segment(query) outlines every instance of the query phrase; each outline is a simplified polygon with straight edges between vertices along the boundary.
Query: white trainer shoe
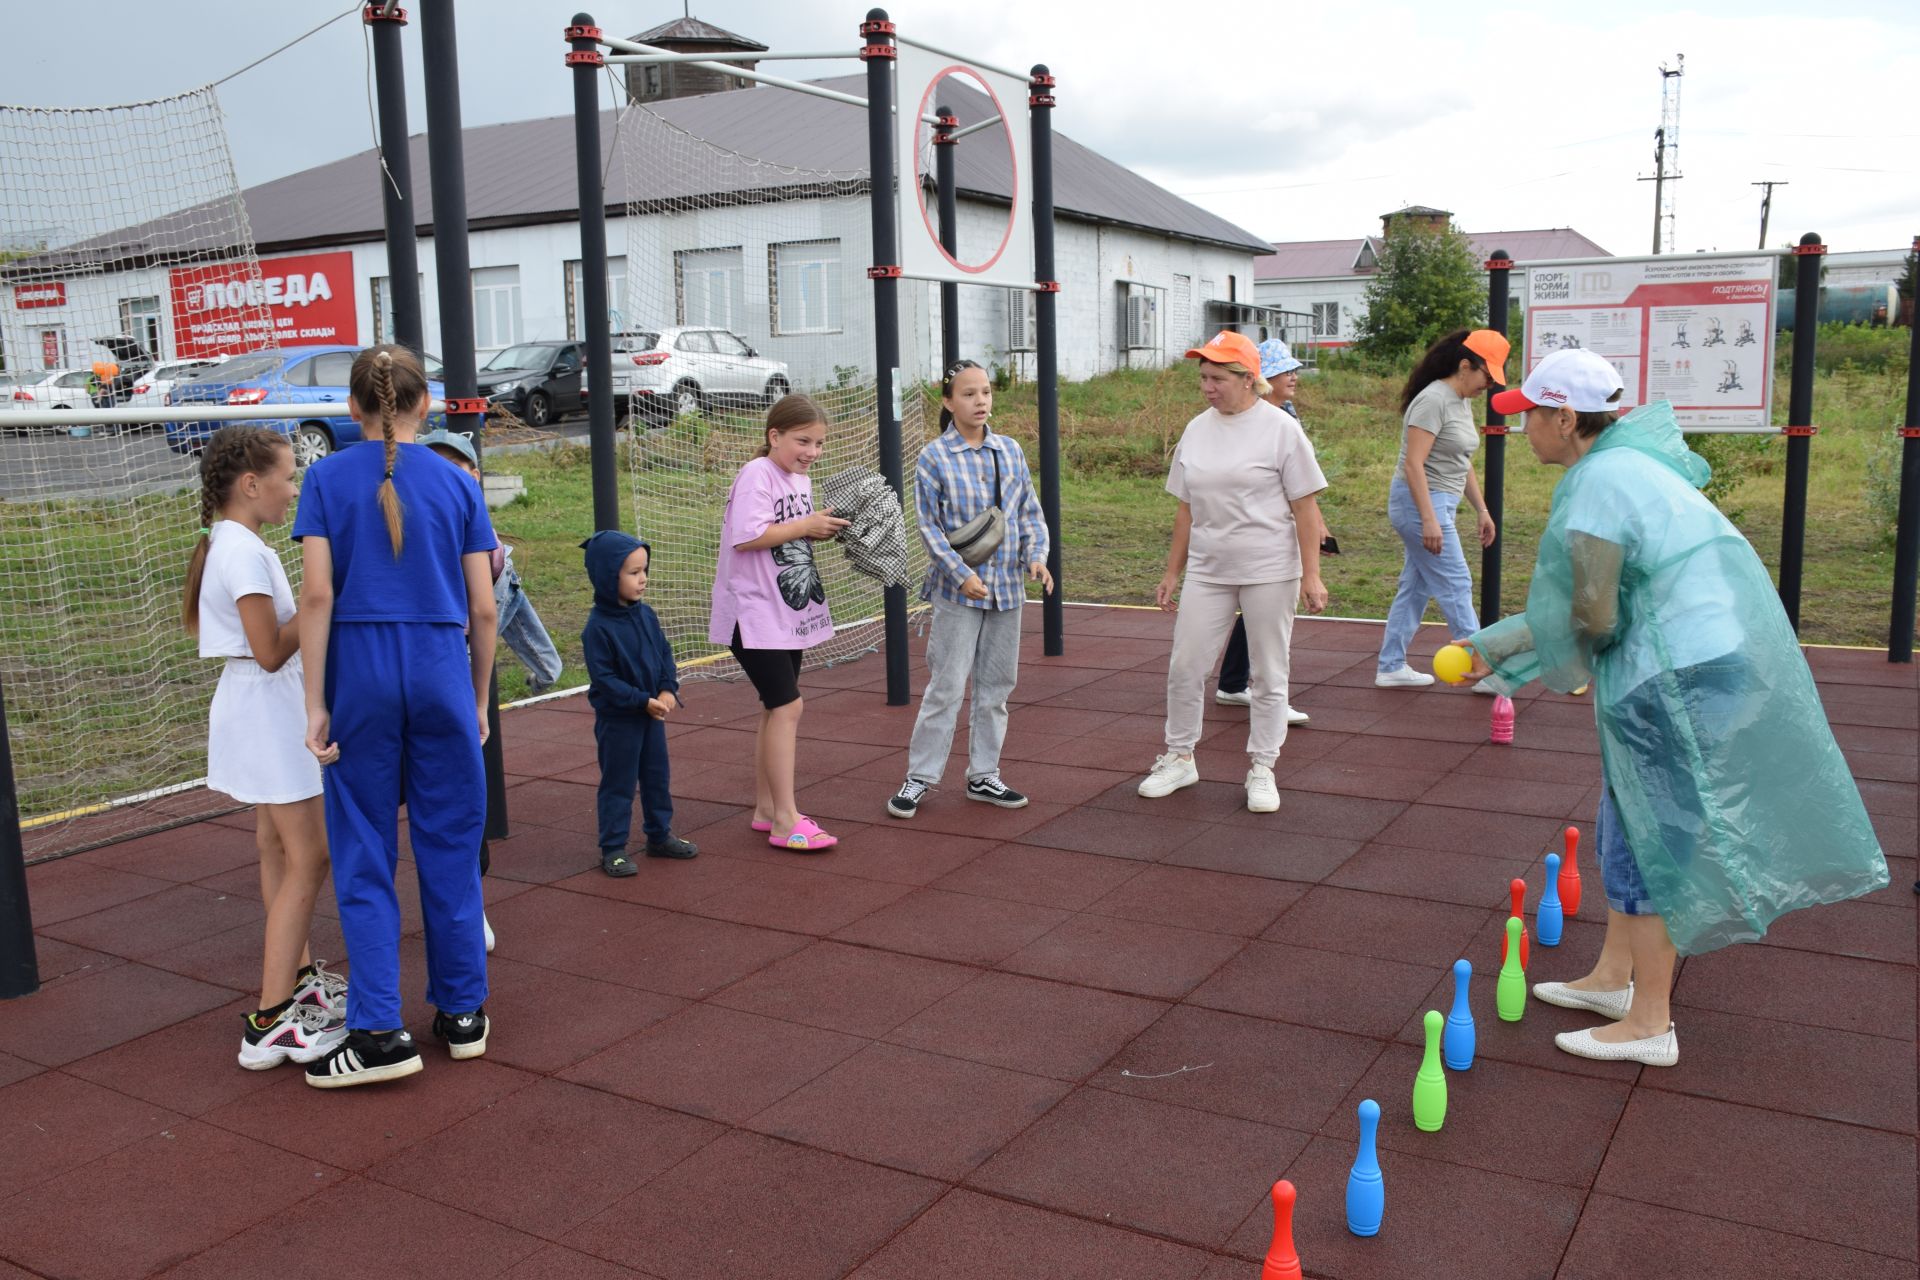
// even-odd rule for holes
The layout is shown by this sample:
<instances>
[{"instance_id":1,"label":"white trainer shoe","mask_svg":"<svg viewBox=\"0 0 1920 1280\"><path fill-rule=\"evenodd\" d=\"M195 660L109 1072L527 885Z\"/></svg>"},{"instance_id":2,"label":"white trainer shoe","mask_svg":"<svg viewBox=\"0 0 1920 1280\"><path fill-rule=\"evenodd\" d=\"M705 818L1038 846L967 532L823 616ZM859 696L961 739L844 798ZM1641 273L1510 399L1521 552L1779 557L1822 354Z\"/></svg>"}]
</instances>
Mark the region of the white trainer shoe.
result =
<instances>
[{"instance_id":1,"label":"white trainer shoe","mask_svg":"<svg viewBox=\"0 0 1920 1280\"><path fill-rule=\"evenodd\" d=\"M1297 726L1306 724L1310 722L1309 714L1290 705L1287 709L1286 716L1286 723L1290 726Z\"/></svg>"},{"instance_id":2,"label":"white trainer shoe","mask_svg":"<svg viewBox=\"0 0 1920 1280\"><path fill-rule=\"evenodd\" d=\"M1197 766L1192 756L1182 757L1173 752L1166 752L1157 758L1150 773L1138 786L1137 793L1144 798L1161 798L1199 781Z\"/></svg>"},{"instance_id":3,"label":"white trainer shoe","mask_svg":"<svg viewBox=\"0 0 1920 1280\"><path fill-rule=\"evenodd\" d=\"M1377 673L1375 680L1376 687L1387 688L1406 688L1423 687L1433 684L1435 679L1432 675L1418 672L1404 664L1393 671Z\"/></svg>"},{"instance_id":4,"label":"white trainer shoe","mask_svg":"<svg viewBox=\"0 0 1920 1280\"><path fill-rule=\"evenodd\" d=\"M1258 813L1269 813L1277 811L1280 806L1280 797L1271 766L1252 765L1246 776L1245 786L1247 798L1246 805L1248 811Z\"/></svg>"},{"instance_id":5,"label":"white trainer shoe","mask_svg":"<svg viewBox=\"0 0 1920 1280\"><path fill-rule=\"evenodd\" d=\"M495 934L484 912L483 913L482 922L485 951L490 954L494 951L496 941Z\"/></svg>"},{"instance_id":6,"label":"white trainer shoe","mask_svg":"<svg viewBox=\"0 0 1920 1280\"><path fill-rule=\"evenodd\" d=\"M1216 703L1222 705L1251 706L1251 690L1229 691L1222 689L1217 689L1214 698Z\"/></svg>"},{"instance_id":7,"label":"white trainer shoe","mask_svg":"<svg viewBox=\"0 0 1920 1280\"><path fill-rule=\"evenodd\" d=\"M1654 1067L1673 1067L1678 1061L1677 1034L1671 1022L1666 1032L1658 1036L1617 1043L1605 1043L1595 1039L1591 1030L1561 1033L1554 1037L1558 1048L1573 1055L1601 1061L1631 1061Z\"/></svg>"},{"instance_id":8,"label":"white trainer shoe","mask_svg":"<svg viewBox=\"0 0 1920 1280\"><path fill-rule=\"evenodd\" d=\"M1534 984L1532 990L1534 997L1548 1003L1562 1007L1596 1012L1614 1021L1624 1018L1630 1010L1633 994L1633 985L1631 980L1625 990L1603 991L1590 991L1578 990L1564 983L1544 982Z\"/></svg>"}]
</instances>

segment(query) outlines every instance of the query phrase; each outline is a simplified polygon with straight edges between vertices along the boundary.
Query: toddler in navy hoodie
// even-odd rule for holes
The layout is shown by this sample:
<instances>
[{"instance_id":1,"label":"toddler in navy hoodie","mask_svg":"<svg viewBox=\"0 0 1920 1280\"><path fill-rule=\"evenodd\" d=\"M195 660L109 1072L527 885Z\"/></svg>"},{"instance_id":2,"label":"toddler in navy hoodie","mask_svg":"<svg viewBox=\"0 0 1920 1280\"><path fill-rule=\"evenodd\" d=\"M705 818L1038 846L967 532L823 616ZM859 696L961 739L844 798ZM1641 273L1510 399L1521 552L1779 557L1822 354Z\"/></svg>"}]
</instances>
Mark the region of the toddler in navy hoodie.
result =
<instances>
[{"instance_id":1,"label":"toddler in navy hoodie","mask_svg":"<svg viewBox=\"0 0 1920 1280\"><path fill-rule=\"evenodd\" d=\"M597 806L602 871L612 876L632 876L639 870L627 855L634 791L639 787L648 857L687 859L697 856L697 846L671 834L672 805L665 719L679 707L677 670L673 652L653 610L640 600L647 584L651 552L648 544L624 532L605 530L581 543L595 601L582 634L601 775Z\"/></svg>"}]
</instances>

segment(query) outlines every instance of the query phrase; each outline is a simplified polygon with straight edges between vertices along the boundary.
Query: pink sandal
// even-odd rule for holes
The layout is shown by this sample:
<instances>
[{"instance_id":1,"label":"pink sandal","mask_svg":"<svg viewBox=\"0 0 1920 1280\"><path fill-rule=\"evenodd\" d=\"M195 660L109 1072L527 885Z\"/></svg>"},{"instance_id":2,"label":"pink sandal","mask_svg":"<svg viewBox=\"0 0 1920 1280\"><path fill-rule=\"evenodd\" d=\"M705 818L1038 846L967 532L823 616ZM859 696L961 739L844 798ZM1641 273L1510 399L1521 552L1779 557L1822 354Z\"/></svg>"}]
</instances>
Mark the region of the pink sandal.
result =
<instances>
[{"instance_id":1,"label":"pink sandal","mask_svg":"<svg viewBox=\"0 0 1920 1280\"><path fill-rule=\"evenodd\" d=\"M837 845L837 838L825 832L809 818L801 817L787 838L783 839L769 835L769 844L774 847L803 854L823 852Z\"/></svg>"},{"instance_id":2,"label":"pink sandal","mask_svg":"<svg viewBox=\"0 0 1920 1280\"><path fill-rule=\"evenodd\" d=\"M756 832L768 833L772 832L772 823L753 819L750 823L750 829ZM806 821L807 817L803 813L796 816L802 821Z\"/></svg>"}]
</instances>

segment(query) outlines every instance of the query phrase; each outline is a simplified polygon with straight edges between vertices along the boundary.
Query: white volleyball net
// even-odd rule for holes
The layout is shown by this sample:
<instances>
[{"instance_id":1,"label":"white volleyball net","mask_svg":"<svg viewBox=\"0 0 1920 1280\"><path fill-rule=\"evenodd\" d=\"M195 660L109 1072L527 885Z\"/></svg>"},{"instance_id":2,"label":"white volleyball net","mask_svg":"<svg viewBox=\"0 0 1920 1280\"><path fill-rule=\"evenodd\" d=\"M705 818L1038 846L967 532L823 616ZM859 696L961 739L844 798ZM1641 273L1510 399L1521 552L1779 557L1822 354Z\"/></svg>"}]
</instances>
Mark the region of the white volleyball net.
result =
<instances>
[{"instance_id":1,"label":"white volleyball net","mask_svg":"<svg viewBox=\"0 0 1920 1280\"><path fill-rule=\"evenodd\" d=\"M191 785L205 773L206 712L218 664L201 660L179 622L182 576L198 530L197 466L159 427L109 428L88 421L90 408L151 404L153 382L186 356L267 345L273 324L218 102L211 88L158 101L74 111L0 105L0 531L0 690L4 691L28 857L48 857L231 804ZM6 415L16 409L59 410L70 424L9 429ZM201 314L210 287L219 295L218 324Z\"/></svg>"}]
</instances>

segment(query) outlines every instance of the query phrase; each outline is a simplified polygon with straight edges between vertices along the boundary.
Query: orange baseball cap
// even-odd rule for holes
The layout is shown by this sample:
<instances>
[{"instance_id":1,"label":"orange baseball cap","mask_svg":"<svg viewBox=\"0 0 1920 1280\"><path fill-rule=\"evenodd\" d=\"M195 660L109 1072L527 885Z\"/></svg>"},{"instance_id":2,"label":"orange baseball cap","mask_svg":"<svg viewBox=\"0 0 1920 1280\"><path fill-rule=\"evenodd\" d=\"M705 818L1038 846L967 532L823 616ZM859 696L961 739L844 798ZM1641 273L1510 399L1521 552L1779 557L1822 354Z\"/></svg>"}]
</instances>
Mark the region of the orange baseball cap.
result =
<instances>
[{"instance_id":1,"label":"orange baseball cap","mask_svg":"<svg viewBox=\"0 0 1920 1280\"><path fill-rule=\"evenodd\" d=\"M1510 351L1510 343L1504 335L1491 329L1477 329L1470 333L1462 344L1482 358L1492 382L1504 388L1507 384L1505 368Z\"/></svg>"},{"instance_id":2,"label":"orange baseball cap","mask_svg":"<svg viewBox=\"0 0 1920 1280\"><path fill-rule=\"evenodd\" d=\"M1192 358L1218 364L1238 363L1258 378L1261 362L1257 346L1246 336L1234 331L1222 331L1209 340L1204 346L1187 350L1184 358Z\"/></svg>"}]
</instances>

